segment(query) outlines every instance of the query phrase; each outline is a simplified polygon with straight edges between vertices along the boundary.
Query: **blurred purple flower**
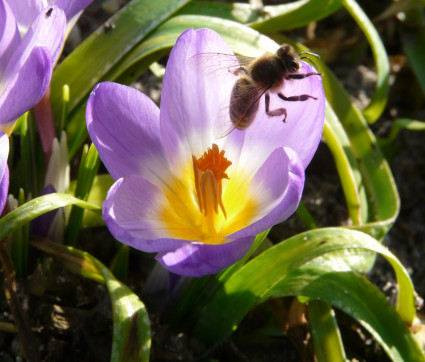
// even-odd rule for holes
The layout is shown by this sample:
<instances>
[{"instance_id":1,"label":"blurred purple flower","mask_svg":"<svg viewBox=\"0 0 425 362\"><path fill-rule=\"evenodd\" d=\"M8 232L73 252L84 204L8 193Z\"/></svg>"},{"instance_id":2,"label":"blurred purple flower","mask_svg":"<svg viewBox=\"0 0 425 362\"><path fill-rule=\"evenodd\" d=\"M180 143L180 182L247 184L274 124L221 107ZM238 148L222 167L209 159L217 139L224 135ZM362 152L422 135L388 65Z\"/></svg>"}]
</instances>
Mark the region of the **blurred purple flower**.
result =
<instances>
[{"instance_id":1,"label":"blurred purple flower","mask_svg":"<svg viewBox=\"0 0 425 362\"><path fill-rule=\"evenodd\" d=\"M51 6L40 13L22 39L19 34L14 14L6 1L1 1L0 6L0 128L8 132L16 119L38 103L48 88L52 73L52 69L60 53L63 43L66 20L63 11L55 6Z\"/></svg>"},{"instance_id":2,"label":"blurred purple flower","mask_svg":"<svg viewBox=\"0 0 425 362\"><path fill-rule=\"evenodd\" d=\"M144 252L158 252L156 258L165 268L174 273L187 276L199 276L215 273L239 260L248 250L257 234L286 219L295 211L300 200L304 183L304 171L318 146L323 128L325 99L320 76L310 77L300 80L286 81L281 90L285 94L311 94L319 99L306 102L285 102L288 113L287 123L266 116L263 102L253 124L245 131L235 130L226 137L214 139L214 130L222 105L229 102L235 76L226 70L215 74L213 79L194 73L194 65L187 60L197 53L233 53L217 33L207 29L196 30L190 29L180 36L170 55L164 78L160 110L148 97L132 88L108 82L97 85L89 98L86 114L88 131L106 167L116 181L109 191L103 207L103 217L111 233L120 241ZM314 71L310 65L303 62L302 73Z\"/></svg>"},{"instance_id":3,"label":"blurred purple flower","mask_svg":"<svg viewBox=\"0 0 425 362\"><path fill-rule=\"evenodd\" d=\"M0 216L4 208L7 198L9 183L9 172L7 162L9 150L9 142L7 134L0 130Z\"/></svg>"},{"instance_id":4,"label":"blurred purple flower","mask_svg":"<svg viewBox=\"0 0 425 362\"><path fill-rule=\"evenodd\" d=\"M91 3L94 0L5 0L8 4L14 14L20 32L22 36L25 34L40 13L50 5L55 5L62 9L65 12L67 23L76 15Z\"/></svg>"}]
</instances>

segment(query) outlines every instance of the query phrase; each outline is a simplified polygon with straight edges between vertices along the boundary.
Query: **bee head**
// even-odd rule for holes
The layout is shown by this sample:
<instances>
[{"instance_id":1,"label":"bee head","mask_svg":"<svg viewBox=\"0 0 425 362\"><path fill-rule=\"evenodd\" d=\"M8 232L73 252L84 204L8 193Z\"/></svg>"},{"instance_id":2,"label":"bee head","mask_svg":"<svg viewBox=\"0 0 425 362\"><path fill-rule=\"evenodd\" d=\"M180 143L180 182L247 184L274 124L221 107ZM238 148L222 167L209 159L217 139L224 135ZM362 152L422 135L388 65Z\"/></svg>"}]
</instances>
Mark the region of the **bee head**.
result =
<instances>
[{"instance_id":1,"label":"bee head","mask_svg":"<svg viewBox=\"0 0 425 362\"><path fill-rule=\"evenodd\" d=\"M287 44L283 44L277 51L277 56L279 57L283 64L286 70L290 73L294 73L300 70L300 67L301 63L300 58L298 54L293 47Z\"/></svg>"}]
</instances>

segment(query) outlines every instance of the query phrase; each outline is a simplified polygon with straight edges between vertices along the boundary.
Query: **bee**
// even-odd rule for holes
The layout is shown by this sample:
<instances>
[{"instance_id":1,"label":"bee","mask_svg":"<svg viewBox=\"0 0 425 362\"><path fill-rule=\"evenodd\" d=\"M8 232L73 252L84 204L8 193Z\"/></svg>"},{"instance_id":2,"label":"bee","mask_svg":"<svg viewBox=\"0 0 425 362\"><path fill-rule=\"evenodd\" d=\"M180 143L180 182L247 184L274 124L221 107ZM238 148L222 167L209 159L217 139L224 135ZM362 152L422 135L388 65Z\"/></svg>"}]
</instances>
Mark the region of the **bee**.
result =
<instances>
[{"instance_id":1,"label":"bee","mask_svg":"<svg viewBox=\"0 0 425 362\"><path fill-rule=\"evenodd\" d=\"M302 102L310 99L317 100L317 97L308 94L290 95L284 95L279 91L286 80L298 80L315 75L320 76L323 74L316 72L300 73L302 59L309 59L315 66L314 62L303 54L318 56L314 53L304 52L298 54L292 46L287 44L282 44L275 53L268 52L256 58L246 57L238 57L237 67L227 69L233 74L238 77L231 92L228 109L231 123L230 127L226 127L225 131L220 131L216 138L221 138L226 136L231 133L234 129L245 130L252 124L258 112L261 98L265 95L265 113L270 117L278 117L283 116L282 122L286 122L287 114L287 110L283 107L275 109L270 109L270 93L275 93L282 100L288 102ZM223 54L222 57L225 56L231 60L232 56ZM208 57L208 62L212 62L213 56ZM207 57L199 54L194 57ZM221 55L217 53L216 56Z\"/></svg>"}]
</instances>

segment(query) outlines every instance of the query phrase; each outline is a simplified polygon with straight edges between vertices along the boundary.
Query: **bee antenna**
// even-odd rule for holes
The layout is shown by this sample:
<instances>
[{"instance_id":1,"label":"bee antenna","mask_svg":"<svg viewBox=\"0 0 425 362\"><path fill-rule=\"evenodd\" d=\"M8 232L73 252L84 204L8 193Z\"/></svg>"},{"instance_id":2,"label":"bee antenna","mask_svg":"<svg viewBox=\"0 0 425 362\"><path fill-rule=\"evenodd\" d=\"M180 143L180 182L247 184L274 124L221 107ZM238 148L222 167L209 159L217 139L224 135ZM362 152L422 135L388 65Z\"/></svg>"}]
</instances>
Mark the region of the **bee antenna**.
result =
<instances>
[{"instance_id":1,"label":"bee antenna","mask_svg":"<svg viewBox=\"0 0 425 362\"><path fill-rule=\"evenodd\" d=\"M317 65L313 60L306 56L304 56L299 58L302 60L304 59L307 60L308 60L315 69L319 72L319 67ZM312 54L305 52L303 52L303 53L311 54L310 55ZM318 55L316 56L319 58L321 58ZM314 55L316 55L315 53Z\"/></svg>"},{"instance_id":2,"label":"bee antenna","mask_svg":"<svg viewBox=\"0 0 425 362\"><path fill-rule=\"evenodd\" d=\"M305 54L316 57L316 58L320 59L320 55L312 52L302 51L304 52L300 52L299 55L302 56L300 55Z\"/></svg>"}]
</instances>

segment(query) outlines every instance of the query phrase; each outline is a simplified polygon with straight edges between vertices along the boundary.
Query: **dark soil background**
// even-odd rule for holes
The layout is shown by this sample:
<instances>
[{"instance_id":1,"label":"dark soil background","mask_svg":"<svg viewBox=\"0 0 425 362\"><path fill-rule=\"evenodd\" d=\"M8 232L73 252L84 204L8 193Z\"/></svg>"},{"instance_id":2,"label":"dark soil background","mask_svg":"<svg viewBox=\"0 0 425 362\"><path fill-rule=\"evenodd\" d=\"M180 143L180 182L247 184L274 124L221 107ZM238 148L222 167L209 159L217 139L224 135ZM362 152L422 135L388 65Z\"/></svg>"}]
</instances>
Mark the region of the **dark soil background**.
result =
<instances>
[{"instance_id":1,"label":"dark soil background","mask_svg":"<svg viewBox=\"0 0 425 362\"><path fill-rule=\"evenodd\" d=\"M250 313L230 340L210 350L187 331L168 324L163 312L163 307L170 307L164 294L167 283L163 273L155 268L154 276L150 273L155 264L152 256L132 250L127 284L146 303L152 323L152 361L288 361L313 360L311 345L305 324L285 330L285 312L293 311L296 306L290 298L270 302L260 306ZM41 359L47 361L109 361L112 330L111 304L105 287L72 274L61 265L37 251L30 249L31 275L18 283L19 295L33 327ZM425 133L402 131L394 143L389 160L399 190L401 201L400 215L384 242L402 261L410 273L419 296L425 294L425 222ZM373 59L364 36L346 11L342 9L330 17L310 26L287 33L291 37L306 44L314 51L320 53L360 107L366 105L374 89L375 76ZM391 90L387 108L381 118L371 129L380 137L386 137L393 121L399 117L423 120L425 113L424 97L404 54L399 36L400 22L394 18L388 18L375 24L382 37L391 61ZM347 212L341 187L331 155L323 142L308 169L303 201L321 227L347 224ZM387 361L386 355L367 333L345 314L337 312L338 319L349 359L355 361ZM65 49L65 54L99 26L126 1L111 0L94 2L83 14ZM94 255L108 265L119 246L104 227L83 232L81 247ZM369 277L393 300L397 292L394 276L386 262L379 257ZM0 330L0 361L20 361L22 353L17 334ZM303 224L294 216L271 231L269 238L276 242L304 230ZM135 85L159 102L161 83L148 71ZM370 2L364 0L359 2L370 18L374 19L391 1ZM0 298L0 323L14 323L3 294ZM265 5L283 1L264 1ZM286 337L282 337L282 328L286 333Z\"/></svg>"}]
</instances>

